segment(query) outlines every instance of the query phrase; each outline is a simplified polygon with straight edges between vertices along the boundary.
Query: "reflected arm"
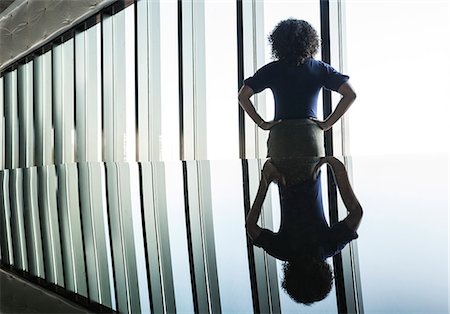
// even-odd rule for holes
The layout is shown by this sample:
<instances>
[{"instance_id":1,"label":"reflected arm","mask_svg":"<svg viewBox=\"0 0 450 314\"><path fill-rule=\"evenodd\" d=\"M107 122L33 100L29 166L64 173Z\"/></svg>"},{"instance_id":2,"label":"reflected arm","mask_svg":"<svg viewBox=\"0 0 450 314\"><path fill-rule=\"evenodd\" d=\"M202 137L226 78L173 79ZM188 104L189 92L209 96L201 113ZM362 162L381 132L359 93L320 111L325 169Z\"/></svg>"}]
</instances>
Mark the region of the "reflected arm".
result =
<instances>
[{"instance_id":1,"label":"reflected arm","mask_svg":"<svg viewBox=\"0 0 450 314\"><path fill-rule=\"evenodd\" d=\"M257 222L261 213L262 208L269 186L272 181L276 181L283 185L287 184L285 178L272 163L270 159L265 162L262 172L261 178L257 194L253 204L246 218L246 230L249 236L254 240L260 235L262 228L257 225Z\"/></svg>"},{"instance_id":2,"label":"reflected arm","mask_svg":"<svg viewBox=\"0 0 450 314\"><path fill-rule=\"evenodd\" d=\"M252 206L246 218L246 223L245 225L247 233L253 241L260 235L262 228L257 225L257 222L261 213L263 203L265 199L268 190L269 184L266 179L262 176L259 186L257 194Z\"/></svg>"},{"instance_id":3,"label":"reflected arm","mask_svg":"<svg viewBox=\"0 0 450 314\"><path fill-rule=\"evenodd\" d=\"M359 227L362 218L363 212L362 207L356 197L350 184L347 172L343 163L334 157L325 157L321 159L321 164L325 163L325 162L329 164L331 168L337 185L343 201L349 213L344 221L352 230L356 231Z\"/></svg>"}]
</instances>

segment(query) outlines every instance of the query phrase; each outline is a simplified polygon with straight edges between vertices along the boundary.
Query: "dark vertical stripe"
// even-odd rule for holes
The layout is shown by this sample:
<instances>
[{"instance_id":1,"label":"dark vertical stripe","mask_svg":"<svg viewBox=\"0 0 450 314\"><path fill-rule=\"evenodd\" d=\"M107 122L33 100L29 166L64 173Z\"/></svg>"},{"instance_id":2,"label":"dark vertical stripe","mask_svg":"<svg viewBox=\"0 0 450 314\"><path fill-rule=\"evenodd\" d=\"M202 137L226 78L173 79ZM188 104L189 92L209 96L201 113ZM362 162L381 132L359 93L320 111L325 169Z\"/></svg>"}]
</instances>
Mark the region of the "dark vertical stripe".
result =
<instances>
[{"instance_id":1,"label":"dark vertical stripe","mask_svg":"<svg viewBox=\"0 0 450 314\"><path fill-rule=\"evenodd\" d=\"M66 285L66 279L64 263L65 250L63 240L66 237L62 234L61 211L60 207L61 199L61 191L59 188L61 178L61 174L58 170L56 163L59 159L57 155L58 153L56 147L58 144L56 132L53 132L53 165L48 165L55 168L56 180L56 211L58 224L59 242L61 249L61 264L63 276L63 284L65 289ZM61 90L60 96L62 97L62 83L64 79L62 69L62 64L63 52L61 46L60 64L55 65L57 58L55 58L55 51L52 43L51 54L51 71L50 69L51 76L51 108L52 126L55 131L55 124L57 120L58 120L56 116L58 111L56 107L57 102L55 97L56 89L55 76L55 71L60 71L61 76L60 78L62 81L58 83ZM59 99L60 104L62 107L62 99ZM62 126L62 120L61 123Z\"/></svg>"},{"instance_id":2,"label":"dark vertical stripe","mask_svg":"<svg viewBox=\"0 0 450 314\"><path fill-rule=\"evenodd\" d=\"M321 28L322 48L322 60L329 64L331 59L330 38L330 23L329 0L320 0L320 7ZM341 313L347 313L347 305L345 295L345 290L343 270L342 257L340 253L333 257L333 262L335 281L338 312ZM330 224L334 224L338 222L337 187L333 179L332 171L328 167L327 171L328 177L328 190L329 210ZM332 106L331 91L323 89L323 106L324 118L328 117L332 112ZM333 156L333 136L332 129L325 132L325 151L327 156Z\"/></svg>"},{"instance_id":3,"label":"dark vertical stripe","mask_svg":"<svg viewBox=\"0 0 450 314\"><path fill-rule=\"evenodd\" d=\"M63 209L61 205L63 199L60 195L65 192L59 189L60 180L66 179L61 176L61 172L62 164L59 168L55 165L52 165L52 167L55 167L55 171L57 179L57 189L56 198L58 227L59 234L60 238L61 252L61 262L63 273L63 280L64 288L67 289L67 281L66 277L65 268L64 256L70 256L70 249L68 254L66 253L66 249L65 245L64 240L70 241L70 239L66 239L62 232L63 226L61 219L61 212ZM63 171L66 177L68 172ZM74 275L71 271L70 275ZM73 291L76 293L78 291ZM69 208L66 209L70 210Z\"/></svg>"},{"instance_id":4,"label":"dark vertical stripe","mask_svg":"<svg viewBox=\"0 0 450 314\"><path fill-rule=\"evenodd\" d=\"M138 4L134 3L134 19L133 23L134 29L134 58L135 78L134 82L135 92L135 135L136 133L135 140L135 155L136 161L139 161L139 153L140 149L139 144L139 132L140 134L139 125L139 112L138 91L139 93L138 86L139 86L138 81L139 80L138 73L139 69L138 62L138 38L137 15L138 17L137 10L137 5ZM149 154L146 154L146 158L143 160L147 160Z\"/></svg>"},{"instance_id":5,"label":"dark vertical stripe","mask_svg":"<svg viewBox=\"0 0 450 314\"><path fill-rule=\"evenodd\" d=\"M242 83L244 79L244 53L243 49L244 45L243 40L243 7L242 0L237 0L236 12L237 16L237 50L238 80L237 85L239 91L242 86ZM239 157L242 159L246 157L245 154L245 113L238 103L238 113L239 135Z\"/></svg>"},{"instance_id":6,"label":"dark vertical stripe","mask_svg":"<svg viewBox=\"0 0 450 314\"><path fill-rule=\"evenodd\" d=\"M20 86L19 81L23 81L26 82L26 75L25 68L23 64L21 64L25 73L24 75L19 75L20 72L18 68L17 70L16 83L17 89L16 87L17 101L17 110L18 132L19 130L18 138L19 136L18 145L19 143L18 149L19 161L18 159L19 167L26 167L26 158L25 145L21 145L24 140L23 135L24 130L25 132L25 128L22 128L21 121L22 121L20 118L22 114L22 109L21 103L23 104L24 102L23 95L21 95L20 90ZM26 90L26 86L24 89ZM24 149L24 151L21 150Z\"/></svg>"},{"instance_id":7,"label":"dark vertical stripe","mask_svg":"<svg viewBox=\"0 0 450 314\"><path fill-rule=\"evenodd\" d=\"M44 279L45 279L47 283L47 268L46 253L48 250L47 244L45 240L44 233L46 233L45 224L45 217L43 211L46 210L42 208L43 201L42 198L44 197L41 192L42 188L41 186L42 182L43 170L43 166L39 166L36 173L37 175L37 179L38 201L38 211L40 232L41 236L43 264Z\"/></svg>"},{"instance_id":8,"label":"dark vertical stripe","mask_svg":"<svg viewBox=\"0 0 450 314\"><path fill-rule=\"evenodd\" d=\"M321 0L320 3L321 32L322 44L322 60L329 64L331 59L330 42L330 35L329 12L329 4L328 0ZM331 114L332 110L331 95L331 91L323 88L323 105L324 119ZM332 136L331 128L329 131L325 132L325 149L327 155L333 155Z\"/></svg>"},{"instance_id":9,"label":"dark vertical stripe","mask_svg":"<svg viewBox=\"0 0 450 314\"><path fill-rule=\"evenodd\" d=\"M80 180L81 175L80 163L76 163L77 168L78 190L78 191L80 197L78 197L80 220L80 225L82 237L83 258L84 260L85 279L86 285L86 290L88 298L90 297L89 285L88 274L88 267L87 265L88 263L86 255L85 234L83 223L83 209L81 201L82 197L81 196L82 194Z\"/></svg>"},{"instance_id":10,"label":"dark vertical stripe","mask_svg":"<svg viewBox=\"0 0 450 314\"><path fill-rule=\"evenodd\" d=\"M146 226L145 217L145 205L143 196L144 192L143 179L142 162L138 162L139 176L139 194L141 206L140 205L141 211L141 221L143 233L144 252L145 256L145 264L147 273L148 293L149 300L150 306L150 313L154 313L153 300L151 291L152 291L151 287L152 283L150 279L150 273L149 256L147 238ZM153 191L147 191L147 193L153 193ZM146 222L149 223L151 222ZM163 295L163 290L162 293Z\"/></svg>"},{"instance_id":11,"label":"dark vertical stripe","mask_svg":"<svg viewBox=\"0 0 450 314\"><path fill-rule=\"evenodd\" d=\"M252 241L246 235L247 250L251 288L252 294L253 307L254 313L260 313L259 299L258 292L255 261L254 253L254 249ZM244 206L245 216L246 218L250 210L250 196L249 179L249 175L248 160L243 159L241 160L242 164L243 186Z\"/></svg>"},{"instance_id":12,"label":"dark vertical stripe","mask_svg":"<svg viewBox=\"0 0 450 314\"><path fill-rule=\"evenodd\" d=\"M183 45L182 30L183 32L182 25L182 0L178 0L178 10L177 14L178 18L178 63L179 77L178 75L179 81L179 135L180 135L179 139L180 143L179 142L180 148L180 160L184 160L184 123L183 100L184 102L183 95Z\"/></svg>"},{"instance_id":13,"label":"dark vertical stripe","mask_svg":"<svg viewBox=\"0 0 450 314\"><path fill-rule=\"evenodd\" d=\"M186 161L182 161L183 171L183 178L184 196L185 208L186 230L186 234L188 250L191 279L192 292L194 309L194 313L200 313L199 308L197 292L196 286L195 273L194 261L192 243L192 237L190 225L191 225L190 221L189 208L188 179L187 166Z\"/></svg>"},{"instance_id":14,"label":"dark vertical stripe","mask_svg":"<svg viewBox=\"0 0 450 314\"><path fill-rule=\"evenodd\" d=\"M104 123L105 113L105 81L104 76L105 78L104 70L105 66L104 55L104 23L105 17L108 13L108 11L104 11L101 15L100 32L100 59L101 57L100 66L101 82L100 86L101 90L101 118L100 116L101 122L101 129L102 133L101 140L102 145L101 154L101 160L102 162L106 161L105 151L104 147L105 135L105 121Z\"/></svg>"},{"instance_id":15,"label":"dark vertical stripe","mask_svg":"<svg viewBox=\"0 0 450 314\"><path fill-rule=\"evenodd\" d=\"M104 167L105 173L105 191L106 207L107 213L109 238L110 242L109 244L110 246L111 259L112 267L113 283L109 283L114 285L114 296L115 300L116 308L118 308L118 301L119 299L118 294L117 283L114 260L115 261L113 252L114 248L112 241L113 241L113 237L111 228L110 209L109 199L108 176L108 170L105 162L102 162L102 166Z\"/></svg>"}]
</instances>

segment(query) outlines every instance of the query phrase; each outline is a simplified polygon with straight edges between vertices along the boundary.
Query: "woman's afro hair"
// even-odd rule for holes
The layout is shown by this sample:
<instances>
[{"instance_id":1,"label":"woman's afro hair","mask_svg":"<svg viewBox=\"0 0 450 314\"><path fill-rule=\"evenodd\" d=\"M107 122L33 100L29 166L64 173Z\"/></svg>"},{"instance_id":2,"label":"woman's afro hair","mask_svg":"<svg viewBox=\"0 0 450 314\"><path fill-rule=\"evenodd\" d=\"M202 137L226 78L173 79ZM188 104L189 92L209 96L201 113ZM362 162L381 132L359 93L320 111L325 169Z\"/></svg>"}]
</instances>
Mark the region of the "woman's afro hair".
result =
<instances>
[{"instance_id":1,"label":"woman's afro hair","mask_svg":"<svg viewBox=\"0 0 450 314\"><path fill-rule=\"evenodd\" d=\"M315 29L306 21L290 18L278 23L268 37L269 42L272 48L272 57L275 59L283 60L289 63L297 65L302 64L308 58L312 58L318 51L320 44L320 39Z\"/></svg>"},{"instance_id":2,"label":"woman's afro hair","mask_svg":"<svg viewBox=\"0 0 450 314\"><path fill-rule=\"evenodd\" d=\"M315 302L322 300L328 295L332 288L333 280L333 276L330 265L326 261L322 261L314 258L302 258L298 260L284 263L283 266L284 277L282 281L282 288L295 302L310 305Z\"/></svg>"}]
</instances>

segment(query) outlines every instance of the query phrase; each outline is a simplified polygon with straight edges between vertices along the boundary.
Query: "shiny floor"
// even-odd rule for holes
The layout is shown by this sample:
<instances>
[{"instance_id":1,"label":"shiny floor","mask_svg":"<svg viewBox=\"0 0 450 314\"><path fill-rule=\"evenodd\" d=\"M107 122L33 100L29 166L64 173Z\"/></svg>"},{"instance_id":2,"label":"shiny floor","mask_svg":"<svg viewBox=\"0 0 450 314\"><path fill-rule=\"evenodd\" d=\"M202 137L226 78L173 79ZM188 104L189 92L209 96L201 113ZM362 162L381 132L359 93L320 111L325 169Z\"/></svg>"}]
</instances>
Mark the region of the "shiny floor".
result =
<instances>
[{"instance_id":1,"label":"shiny floor","mask_svg":"<svg viewBox=\"0 0 450 314\"><path fill-rule=\"evenodd\" d=\"M359 238L342 250L343 283L338 275L328 297L309 306L296 303L281 288L283 262L273 258L251 244L245 230L245 216L255 197L264 160L199 161L140 163L97 163L71 164L1 171L1 264L11 265L120 312L236 313L269 312L296 313L337 313L344 299L348 306L365 313L449 313L448 296L449 164L447 155L423 156L352 156L338 159L344 162L355 194L364 209L364 215L358 232ZM260 223L266 228L277 231L280 221L280 199L277 185L272 183L266 198ZM325 216L329 222L328 180L333 179L322 170L322 193ZM337 199L339 221L345 217L346 211ZM332 258L327 261L334 267Z\"/></svg>"},{"instance_id":2,"label":"shiny floor","mask_svg":"<svg viewBox=\"0 0 450 314\"><path fill-rule=\"evenodd\" d=\"M58 296L43 289L39 286L33 284L9 272L6 272L0 269L0 313L92 313L87 310Z\"/></svg>"}]
</instances>

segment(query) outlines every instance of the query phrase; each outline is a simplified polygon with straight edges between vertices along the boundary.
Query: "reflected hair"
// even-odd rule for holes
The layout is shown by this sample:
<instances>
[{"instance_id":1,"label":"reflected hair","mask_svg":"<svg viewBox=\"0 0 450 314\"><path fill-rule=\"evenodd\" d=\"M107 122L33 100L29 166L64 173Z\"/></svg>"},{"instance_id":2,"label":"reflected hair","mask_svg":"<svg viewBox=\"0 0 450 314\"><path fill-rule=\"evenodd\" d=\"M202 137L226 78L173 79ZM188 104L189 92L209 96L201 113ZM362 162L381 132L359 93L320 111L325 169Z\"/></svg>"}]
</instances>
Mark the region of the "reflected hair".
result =
<instances>
[{"instance_id":1,"label":"reflected hair","mask_svg":"<svg viewBox=\"0 0 450 314\"><path fill-rule=\"evenodd\" d=\"M268 37L269 42L271 45L271 53L273 59L283 60L291 64L299 65L304 63L306 59L313 58L318 51L320 44L320 40L316 30L306 21L292 18L289 18L278 23Z\"/></svg>"},{"instance_id":2,"label":"reflected hair","mask_svg":"<svg viewBox=\"0 0 450 314\"><path fill-rule=\"evenodd\" d=\"M282 282L282 288L295 302L310 305L315 302L320 301L326 298L331 290L333 282L333 274L330 266L327 262L311 257L304 257L295 261L287 262L283 263L283 270L284 276Z\"/></svg>"}]
</instances>

